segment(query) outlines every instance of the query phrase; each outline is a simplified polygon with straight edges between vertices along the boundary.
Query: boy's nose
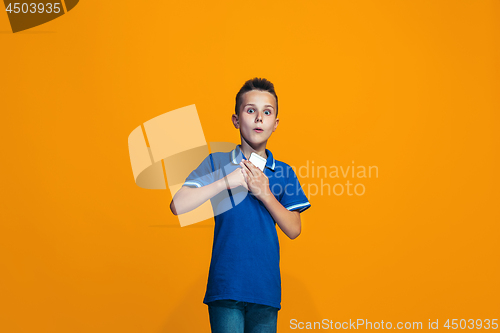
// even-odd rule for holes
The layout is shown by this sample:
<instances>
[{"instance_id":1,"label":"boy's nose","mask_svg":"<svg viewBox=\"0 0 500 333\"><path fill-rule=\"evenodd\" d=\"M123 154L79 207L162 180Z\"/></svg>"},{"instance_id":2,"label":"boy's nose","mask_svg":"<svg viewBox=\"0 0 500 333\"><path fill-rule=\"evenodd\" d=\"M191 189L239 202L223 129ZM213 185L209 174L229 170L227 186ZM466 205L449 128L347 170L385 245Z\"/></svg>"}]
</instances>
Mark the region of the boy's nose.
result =
<instances>
[{"instance_id":1,"label":"boy's nose","mask_svg":"<svg viewBox=\"0 0 500 333\"><path fill-rule=\"evenodd\" d=\"M256 121L261 121L262 123L262 116L260 112L256 112Z\"/></svg>"}]
</instances>

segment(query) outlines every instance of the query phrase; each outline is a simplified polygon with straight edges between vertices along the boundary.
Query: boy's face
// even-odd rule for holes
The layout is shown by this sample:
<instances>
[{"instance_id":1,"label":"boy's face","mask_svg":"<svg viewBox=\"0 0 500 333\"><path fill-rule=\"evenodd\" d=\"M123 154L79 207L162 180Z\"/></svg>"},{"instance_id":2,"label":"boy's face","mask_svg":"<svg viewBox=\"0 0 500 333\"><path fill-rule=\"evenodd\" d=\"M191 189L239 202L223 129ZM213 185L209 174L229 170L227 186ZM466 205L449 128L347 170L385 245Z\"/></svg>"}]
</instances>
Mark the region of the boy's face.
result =
<instances>
[{"instance_id":1,"label":"boy's face","mask_svg":"<svg viewBox=\"0 0 500 333\"><path fill-rule=\"evenodd\" d=\"M242 97L242 103L239 112L239 116L233 114L232 118L234 126L240 129L241 136L249 143L257 146L267 141L271 135L277 128L279 121L276 117L276 100L273 95L266 91L253 90L245 93Z\"/></svg>"}]
</instances>

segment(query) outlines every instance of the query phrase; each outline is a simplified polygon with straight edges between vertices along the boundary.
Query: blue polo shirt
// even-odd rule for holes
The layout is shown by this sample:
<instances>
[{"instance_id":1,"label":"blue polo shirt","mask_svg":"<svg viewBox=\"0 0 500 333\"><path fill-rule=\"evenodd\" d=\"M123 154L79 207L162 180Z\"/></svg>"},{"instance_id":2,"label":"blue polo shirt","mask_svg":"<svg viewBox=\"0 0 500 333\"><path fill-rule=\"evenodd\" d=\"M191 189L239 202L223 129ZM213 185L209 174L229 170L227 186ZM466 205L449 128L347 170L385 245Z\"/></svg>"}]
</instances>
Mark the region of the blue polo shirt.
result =
<instances>
[{"instance_id":1,"label":"blue polo shirt","mask_svg":"<svg viewBox=\"0 0 500 333\"><path fill-rule=\"evenodd\" d=\"M207 304L212 301L226 299L262 304L281 309L281 298L280 253L276 223L262 202L241 186L233 189L221 192L210 199L214 213L215 226L211 261L206 292L203 303ZM311 206L302 189L295 173L288 164L274 159L271 151L266 149L267 157L264 173L268 177L270 190L287 210L303 212ZM186 179L183 186L196 187L206 186L222 178L237 169L241 160L246 159L239 144L233 151L226 153L218 152L210 154Z\"/></svg>"}]
</instances>

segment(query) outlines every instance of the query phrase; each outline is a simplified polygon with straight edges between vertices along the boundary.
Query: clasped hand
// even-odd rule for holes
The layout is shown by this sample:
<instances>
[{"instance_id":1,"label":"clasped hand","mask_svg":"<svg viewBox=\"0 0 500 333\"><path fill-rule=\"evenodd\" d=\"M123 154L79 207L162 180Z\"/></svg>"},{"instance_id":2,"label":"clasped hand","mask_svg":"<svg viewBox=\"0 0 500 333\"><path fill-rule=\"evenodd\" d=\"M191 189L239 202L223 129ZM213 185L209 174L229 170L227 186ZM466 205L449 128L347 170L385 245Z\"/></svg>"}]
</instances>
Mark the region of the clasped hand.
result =
<instances>
[{"instance_id":1,"label":"clasped hand","mask_svg":"<svg viewBox=\"0 0 500 333\"><path fill-rule=\"evenodd\" d=\"M241 168L235 170L225 177L226 186L228 189L232 189L241 186L248 190L258 199L262 201L266 198L271 194L269 187L269 181L267 176L258 168L252 163L247 160L243 160L239 163Z\"/></svg>"},{"instance_id":2,"label":"clasped hand","mask_svg":"<svg viewBox=\"0 0 500 333\"><path fill-rule=\"evenodd\" d=\"M242 160L240 163L241 168L245 181L247 185L247 189L251 191L254 196L261 201L270 195L269 182L268 177L258 168L254 164L247 160Z\"/></svg>"}]
</instances>

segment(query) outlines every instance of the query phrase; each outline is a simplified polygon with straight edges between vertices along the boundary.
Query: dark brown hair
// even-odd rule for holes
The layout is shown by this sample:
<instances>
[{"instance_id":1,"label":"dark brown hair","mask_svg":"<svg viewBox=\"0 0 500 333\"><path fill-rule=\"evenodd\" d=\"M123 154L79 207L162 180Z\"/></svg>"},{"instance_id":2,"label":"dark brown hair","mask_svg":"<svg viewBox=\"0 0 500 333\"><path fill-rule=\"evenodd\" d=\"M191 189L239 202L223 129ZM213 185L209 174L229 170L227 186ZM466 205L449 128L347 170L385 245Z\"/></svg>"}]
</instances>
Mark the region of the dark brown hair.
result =
<instances>
[{"instance_id":1,"label":"dark brown hair","mask_svg":"<svg viewBox=\"0 0 500 333\"><path fill-rule=\"evenodd\" d=\"M254 90L267 91L275 97L276 101L276 118L278 115L278 98L275 91L273 83L264 78L258 78L256 77L247 81L246 81L242 87L237 94L236 97L235 114L239 115L239 110L243 101L242 100L242 96L247 92Z\"/></svg>"}]
</instances>

